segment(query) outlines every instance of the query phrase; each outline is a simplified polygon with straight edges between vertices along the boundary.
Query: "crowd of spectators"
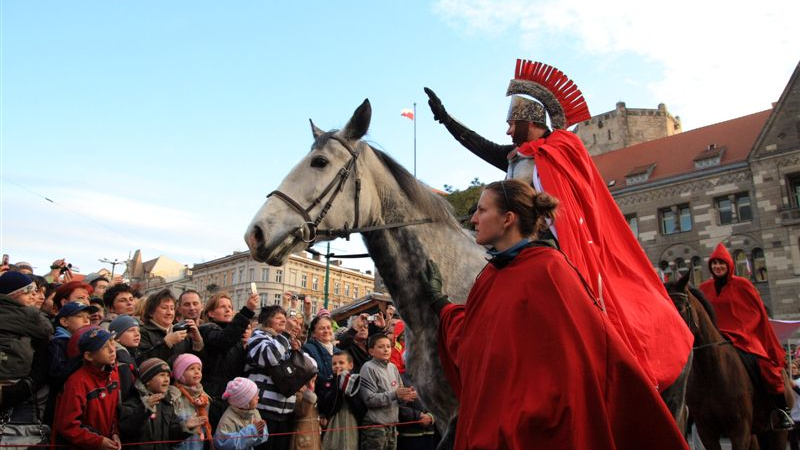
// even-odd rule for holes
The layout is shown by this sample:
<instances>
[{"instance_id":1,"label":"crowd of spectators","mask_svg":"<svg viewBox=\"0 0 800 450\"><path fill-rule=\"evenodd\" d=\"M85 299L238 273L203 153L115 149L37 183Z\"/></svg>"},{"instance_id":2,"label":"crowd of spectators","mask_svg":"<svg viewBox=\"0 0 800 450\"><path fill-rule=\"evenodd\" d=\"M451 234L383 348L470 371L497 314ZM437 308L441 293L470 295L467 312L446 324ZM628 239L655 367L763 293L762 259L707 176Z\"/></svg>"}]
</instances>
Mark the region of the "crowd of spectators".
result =
<instances>
[{"instance_id":1,"label":"crowd of spectators","mask_svg":"<svg viewBox=\"0 0 800 450\"><path fill-rule=\"evenodd\" d=\"M43 276L35 275L29 263L0 266L0 419L12 424L44 424L51 427L50 442L76 448L120 449L122 445L151 449L241 448L354 450L360 448L433 449L437 443L433 416L425 410L405 373L403 323L390 305L385 313L354 315L343 328L324 309L311 315L310 300L290 292L284 294L288 308L261 305L258 294L251 295L241 309L235 312L230 295L220 291L207 298L193 289L176 294L165 288L146 297L129 284L93 273L78 281L62 258ZM296 392L282 393L276 387L272 375L294 355L302 355L317 373ZM359 430L361 424L384 426ZM416 423L397 427L398 422Z\"/></svg>"}]
</instances>

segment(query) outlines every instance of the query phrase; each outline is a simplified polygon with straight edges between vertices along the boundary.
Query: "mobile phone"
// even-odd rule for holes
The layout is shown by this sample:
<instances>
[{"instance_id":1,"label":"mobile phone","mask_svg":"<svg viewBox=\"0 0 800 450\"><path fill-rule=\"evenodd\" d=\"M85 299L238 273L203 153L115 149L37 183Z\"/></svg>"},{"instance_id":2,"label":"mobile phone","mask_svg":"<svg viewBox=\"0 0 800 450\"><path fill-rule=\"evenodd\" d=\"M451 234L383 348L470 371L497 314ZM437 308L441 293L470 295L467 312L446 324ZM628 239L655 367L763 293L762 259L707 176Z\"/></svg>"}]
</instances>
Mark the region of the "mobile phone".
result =
<instances>
[{"instance_id":1,"label":"mobile phone","mask_svg":"<svg viewBox=\"0 0 800 450\"><path fill-rule=\"evenodd\" d=\"M173 332L181 331L185 331L189 329L189 326L187 322L183 321L182 321L173 325Z\"/></svg>"},{"instance_id":2,"label":"mobile phone","mask_svg":"<svg viewBox=\"0 0 800 450\"><path fill-rule=\"evenodd\" d=\"M9 264L9 255L7 254L3 254L2 259L2 266L8 266Z\"/></svg>"},{"instance_id":3,"label":"mobile phone","mask_svg":"<svg viewBox=\"0 0 800 450\"><path fill-rule=\"evenodd\" d=\"M255 282L251 282L250 285L252 295L253 294L258 294L257 286Z\"/></svg>"}]
</instances>

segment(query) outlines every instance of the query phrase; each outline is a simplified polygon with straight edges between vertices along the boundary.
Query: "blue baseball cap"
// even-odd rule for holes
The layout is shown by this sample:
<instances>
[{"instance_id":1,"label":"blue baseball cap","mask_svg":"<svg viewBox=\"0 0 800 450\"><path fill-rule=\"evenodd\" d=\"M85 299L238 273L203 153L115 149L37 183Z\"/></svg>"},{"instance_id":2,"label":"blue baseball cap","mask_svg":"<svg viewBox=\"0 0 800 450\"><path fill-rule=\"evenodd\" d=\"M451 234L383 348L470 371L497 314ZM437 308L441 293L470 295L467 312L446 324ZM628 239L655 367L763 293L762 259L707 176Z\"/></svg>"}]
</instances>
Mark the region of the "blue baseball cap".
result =
<instances>
[{"instance_id":1,"label":"blue baseball cap","mask_svg":"<svg viewBox=\"0 0 800 450\"><path fill-rule=\"evenodd\" d=\"M69 302L64 305L59 311L56 317L56 321L63 317L69 317L84 311L86 311L90 314L100 311L96 306L88 305L78 302Z\"/></svg>"},{"instance_id":2,"label":"blue baseball cap","mask_svg":"<svg viewBox=\"0 0 800 450\"><path fill-rule=\"evenodd\" d=\"M85 352L93 352L102 348L108 340L114 338L114 333L106 331L101 328L95 328L88 331L81 336L79 340L78 347L81 354Z\"/></svg>"}]
</instances>

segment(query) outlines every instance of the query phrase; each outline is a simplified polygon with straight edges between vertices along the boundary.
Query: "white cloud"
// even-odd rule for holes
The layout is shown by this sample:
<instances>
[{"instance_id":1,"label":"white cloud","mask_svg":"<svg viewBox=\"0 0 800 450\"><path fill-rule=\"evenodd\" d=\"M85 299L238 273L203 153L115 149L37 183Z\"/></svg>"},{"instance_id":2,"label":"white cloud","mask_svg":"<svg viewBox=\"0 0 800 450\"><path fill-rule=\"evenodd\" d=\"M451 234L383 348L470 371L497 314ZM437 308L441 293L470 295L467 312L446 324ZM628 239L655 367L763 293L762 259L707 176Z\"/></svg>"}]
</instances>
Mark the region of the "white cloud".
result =
<instances>
[{"instance_id":1,"label":"white cloud","mask_svg":"<svg viewBox=\"0 0 800 450\"><path fill-rule=\"evenodd\" d=\"M800 57L800 34L796 29L796 19L800 14L800 3L795 0L781 0L758 3L678 0L661 4L631 0L600 2L581 0L545 0L541 1L509 0L440 0L433 9L449 23L471 33L493 33L509 29L520 33L520 47L534 54L559 43L570 42L601 64L604 58L637 54L644 64L653 64L663 69L662 79L649 82L648 87L655 98L665 102L693 128L768 109L779 97ZM559 61L546 61L557 66Z\"/></svg>"}]
</instances>

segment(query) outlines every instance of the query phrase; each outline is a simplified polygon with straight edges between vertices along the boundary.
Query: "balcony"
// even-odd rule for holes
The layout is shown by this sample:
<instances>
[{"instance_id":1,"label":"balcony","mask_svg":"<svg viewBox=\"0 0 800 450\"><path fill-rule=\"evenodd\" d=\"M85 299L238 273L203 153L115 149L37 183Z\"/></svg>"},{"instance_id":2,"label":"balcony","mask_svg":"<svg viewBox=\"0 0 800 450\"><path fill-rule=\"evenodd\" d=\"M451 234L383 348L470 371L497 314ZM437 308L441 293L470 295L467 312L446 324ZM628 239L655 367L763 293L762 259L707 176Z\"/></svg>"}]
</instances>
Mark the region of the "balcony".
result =
<instances>
[{"instance_id":1,"label":"balcony","mask_svg":"<svg viewBox=\"0 0 800 450\"><path fill-rule=\"evenodd\" d=\"M779 211L780 225L785 226L791 226L800 224L800 207L794 206L787 206L789 207L784 207Z\"/></svg>"}]
</instances>

